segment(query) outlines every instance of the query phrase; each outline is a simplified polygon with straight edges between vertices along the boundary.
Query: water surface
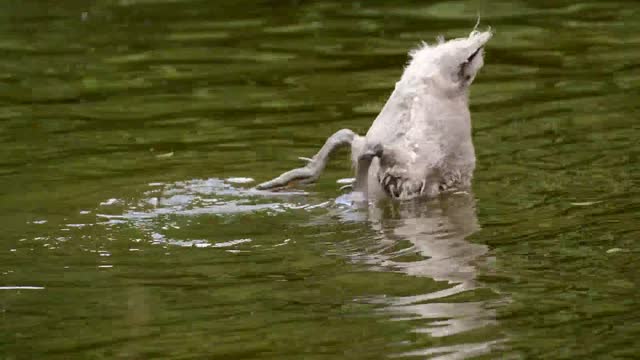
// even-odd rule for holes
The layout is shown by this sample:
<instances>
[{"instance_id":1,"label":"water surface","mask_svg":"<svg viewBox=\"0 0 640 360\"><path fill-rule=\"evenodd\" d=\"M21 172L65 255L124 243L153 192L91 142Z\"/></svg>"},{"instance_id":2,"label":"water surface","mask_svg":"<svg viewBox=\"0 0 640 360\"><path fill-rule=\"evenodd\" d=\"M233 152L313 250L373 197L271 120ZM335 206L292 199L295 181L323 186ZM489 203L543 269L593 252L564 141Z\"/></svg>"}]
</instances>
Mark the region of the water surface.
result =
<instances>
[{"instance_id":1,"label":"water surface","mask_svg":"<svg viewBox=\"0 0 640 360\"><path fill-rule=\"evenodd\" d=\"M119 0L47 2L7 0L0 5L0 225L0 357L68 359L129 358L303 359L634 358L640 351L638 249L640 198L639 185L640 6L634 1L451 1L427 2ZM346 152L338 152L318 184L275 194L251 190L252 180L263 181L299 164L298 156L311 156L329 135L344 126L364 134L400 75L408 50L423 40L466 35L479 14L496 32L486 51L486 65L473 86L471 99L478 166L472 194L456 194L430 202L384 203L368 208L350 207L336 180L351 176Z\"/></svg>"}]
</instances>

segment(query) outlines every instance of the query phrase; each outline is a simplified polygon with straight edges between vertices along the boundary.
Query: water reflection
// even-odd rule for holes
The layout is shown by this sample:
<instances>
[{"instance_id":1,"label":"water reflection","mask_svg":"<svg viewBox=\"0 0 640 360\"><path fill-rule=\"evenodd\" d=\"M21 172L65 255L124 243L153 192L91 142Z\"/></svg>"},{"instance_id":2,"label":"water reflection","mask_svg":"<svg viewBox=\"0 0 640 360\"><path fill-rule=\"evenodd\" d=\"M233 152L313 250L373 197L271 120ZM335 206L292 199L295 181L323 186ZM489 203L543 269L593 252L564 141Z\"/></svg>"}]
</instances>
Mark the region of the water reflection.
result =
<instances>
[{"instance_id":1,"label":"water reflection","mask_svg":"<svg viewBox=\"0 0 640 360\"><path fill-rule=\"evenodd\" d=\"M420 201L382 206L371 206L369 210L369 224L376 232L383 248L366 259L369 263L376 263L387 269L402 272L410 276L425 277L448 284L444 289L431 293L382 299L388 306L386 310L394 314L394 320L410 321L419 325L413 330L437 338L450 336L490 326L496 324L496 311L490 307L492 300L463 301L466 294L473 299L473 291L484 287L477 282L478 264L484 260L489 247L466 240L469 236L480 229L476 213L474 194L456 193L447 195L427 203ZM441 359L457 359L487 353L498 340L491 338L487 341L453 346L431 347L422 351L414 351L402 355L441 355ZM409 247L402 247L401 242L410 242ZM419 257L410 256L408 260L404 260L411 252Z\"/></svg>"}]
</instances>

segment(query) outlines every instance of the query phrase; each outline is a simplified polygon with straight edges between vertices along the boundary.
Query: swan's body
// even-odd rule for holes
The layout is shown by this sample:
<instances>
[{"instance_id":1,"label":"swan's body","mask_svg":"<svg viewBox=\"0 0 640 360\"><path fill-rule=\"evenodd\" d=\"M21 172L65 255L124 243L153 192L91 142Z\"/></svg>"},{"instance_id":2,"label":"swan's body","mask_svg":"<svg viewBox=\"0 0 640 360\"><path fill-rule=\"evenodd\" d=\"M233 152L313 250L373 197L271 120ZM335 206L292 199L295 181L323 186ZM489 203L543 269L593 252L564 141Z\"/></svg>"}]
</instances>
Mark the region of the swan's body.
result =
<instances>
[{"instance_id":1,"label":"swan's body","mask_svg":"<svg viewBox=\"0 0 640 360\"><path fill-rule=\"evenodd\" d=\"M468 104L468 89L478 71L483 65L483 46L492 36L491 32L473 32L466 38L456 39L430 46L426 44L410 53L412 58L390 97L364 137L358 135L347 129L340 130L330 137L320 151L306 167L290 171L273 180L259 185L258 188L265 189L285 185L295 180L314 181L323 169L330 152L339 145L351 144L353 162L357 174L355 188L364 194L377 197L381 192L398 199L408 199L420 196L432 197L447 189L466 189L470 187L475 165L475 154L471 136L471 122Z\"/></svg>"}]
</instances>

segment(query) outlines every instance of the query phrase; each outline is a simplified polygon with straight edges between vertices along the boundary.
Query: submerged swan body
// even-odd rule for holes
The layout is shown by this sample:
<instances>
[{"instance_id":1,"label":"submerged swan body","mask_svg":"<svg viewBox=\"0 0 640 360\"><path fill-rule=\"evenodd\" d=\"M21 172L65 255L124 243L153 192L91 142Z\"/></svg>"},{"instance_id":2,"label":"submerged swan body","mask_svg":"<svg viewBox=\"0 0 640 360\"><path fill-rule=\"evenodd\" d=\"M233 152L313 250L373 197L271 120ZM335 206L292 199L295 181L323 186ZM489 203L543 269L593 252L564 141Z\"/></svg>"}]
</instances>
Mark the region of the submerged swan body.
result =
<instances>
[{"instance_id":1,"label":"submerged swan body","mask_svg":"<svg viewBox=\"0 0 640 360\"><path fill-rule=\"evenodd\" d=\"M410 52L411 59L390 97L364 137L344 128L330 136L320 151L303 167L289 171L272 180L258 185L257 189L269 189L285 186L292 182L313 182L318 178L326 163L331 152L339 146L351 145L351 155L356 174L355 190L361 192L366 196L378 196L382 194L402 200L423 196L433 197L444 191L455 188L462 190L470 188L475 164L475 154L471 136L471 122L468 104L468 89L483 64L483 48L492 35L491 31L481 32L474 30L468 37L455 39L445 42L441 40L434 45L425 44Z\"/></svg>"}]
</instances>

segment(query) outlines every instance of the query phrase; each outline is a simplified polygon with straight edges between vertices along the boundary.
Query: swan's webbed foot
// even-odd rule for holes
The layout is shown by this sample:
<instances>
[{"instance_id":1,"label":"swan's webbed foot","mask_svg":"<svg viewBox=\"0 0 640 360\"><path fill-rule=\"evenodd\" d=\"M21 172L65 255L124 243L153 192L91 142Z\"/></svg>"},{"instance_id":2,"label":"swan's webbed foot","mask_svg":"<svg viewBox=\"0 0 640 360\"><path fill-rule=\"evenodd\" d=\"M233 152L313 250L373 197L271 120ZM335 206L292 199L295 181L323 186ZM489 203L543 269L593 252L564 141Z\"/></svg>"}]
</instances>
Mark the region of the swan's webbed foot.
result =
<instances>
[{"instance_id":1,"label":"swan's webbed foot","mask_svg":"<svg viewBox=\"0 0 640 360\"><path fill-rule=\"evenodd\" d=\"M300 182L301 184L313 182L319 177L320 173L317 169L307 165L307 166L290 170L271 180L261 183L255 187L259 190L265 190L286 187Z\"/></svg>"},{"instance_id":2,"label":"swan's webbed foot","mask_svg":"<svg viewBox=\"0 0 640 360\"><path fill-rule=\"evenodd\" d=\"M348 129L342 129L330 136L317 154L312 158L300 157L299 159L308 162L305 166L288 171L273 179L255 186L259 190L265 190L279 188L289 186L297 183L304 184L315 182L323 171L329 156L336 148L347 145L351 145L352 141L357 135L352 131Z\"/></svg>"}]
</instances>

